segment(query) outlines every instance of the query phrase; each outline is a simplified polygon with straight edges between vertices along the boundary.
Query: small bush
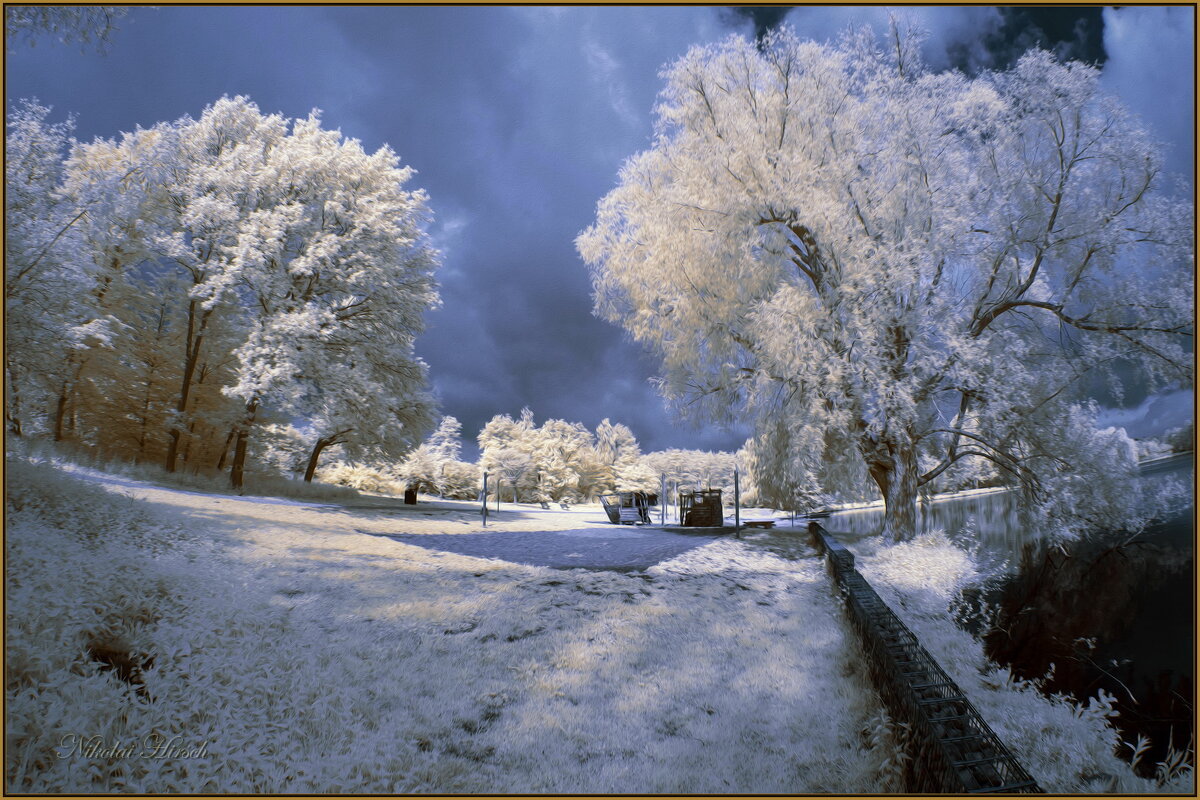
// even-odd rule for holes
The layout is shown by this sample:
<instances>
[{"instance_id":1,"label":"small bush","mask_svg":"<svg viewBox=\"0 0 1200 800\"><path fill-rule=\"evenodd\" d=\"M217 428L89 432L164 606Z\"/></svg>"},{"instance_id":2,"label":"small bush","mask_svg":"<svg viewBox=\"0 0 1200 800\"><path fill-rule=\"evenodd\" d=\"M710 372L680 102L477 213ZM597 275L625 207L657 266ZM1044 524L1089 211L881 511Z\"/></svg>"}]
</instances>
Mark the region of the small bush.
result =
<instances>
[{"instance_id":1,"label":"small bush","mask_svg":"<svg viewBox=\"0 0 1200 800\"><path fill-rule=\"evenodd\" d=\"M404 490L404 485L376 467L343 462L335 462L328 466L320 468L317 474L325 483L377 494L402 495Z\"/></svg>"}]
</instances>

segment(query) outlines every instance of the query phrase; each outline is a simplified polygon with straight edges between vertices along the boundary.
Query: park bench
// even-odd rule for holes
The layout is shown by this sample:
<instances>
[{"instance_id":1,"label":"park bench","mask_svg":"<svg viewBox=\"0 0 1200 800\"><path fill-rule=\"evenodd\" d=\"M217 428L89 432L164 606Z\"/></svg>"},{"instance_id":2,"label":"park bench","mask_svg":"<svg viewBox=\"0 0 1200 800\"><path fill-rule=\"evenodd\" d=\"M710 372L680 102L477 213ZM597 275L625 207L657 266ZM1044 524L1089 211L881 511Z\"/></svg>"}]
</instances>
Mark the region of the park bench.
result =
<instances>
[{"instance_id":1,"label":"park bench","mask_svg":"<svg viewBox=\"0 0 1200 800\"><path fill-rule=\"evenodd\" d=\"M772 529L775 524L774 520L744 520L742 523L742 527L751 528Z\"/></svg>"}]
</instances>

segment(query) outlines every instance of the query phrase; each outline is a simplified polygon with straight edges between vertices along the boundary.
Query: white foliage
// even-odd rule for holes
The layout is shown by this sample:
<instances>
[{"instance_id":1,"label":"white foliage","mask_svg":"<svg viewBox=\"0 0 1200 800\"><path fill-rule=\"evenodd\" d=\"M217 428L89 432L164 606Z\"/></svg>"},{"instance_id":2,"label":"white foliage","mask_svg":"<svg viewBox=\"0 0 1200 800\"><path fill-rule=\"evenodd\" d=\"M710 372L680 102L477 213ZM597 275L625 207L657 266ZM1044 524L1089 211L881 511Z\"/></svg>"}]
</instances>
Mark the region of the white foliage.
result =
<instances>
[{"instance_id":1,"label":"white foliage","mask_svg":"<svg viewBox=\"0 0 1200 800\"><path fill-rule=\"evenodd\" d=\"M655 475L665 476L669 494L677 484L679 489L721 489L728 497L732 496L734 471L738 464L738 455L732 453L677 449L662 450L641 455L641 463Z\"/></svg>"},{"instance_id":2,"label":"white foliage","mask_svg":"<svg viewBox=\"0 0 1200 800\"><path fill-rule=\"evenodd\" d=\"M108 301L127 304L148 273L160 279L178 274L171 329L180 340L176 412L159 423L171 434L170 469L179 443L186 454L191 439L223 437L230 424L200 395L216 389L246 410L235 422L240 441L256 424L274 417L303 418L313 430L312 456L335 444L355 459L400 453L416 445L432 423L432 400L426 388L427 365L414 353L414 339L423 329L423 312L440 302L432 276L440 258L428 243L429 206L424 191L404 188L413 174L387 146L368 154L357 141L322 128L318 112L297 121L262 113L247 97L222 97L199 115L76 146L65 166L64 192L73 210L84 209L81 250L98 276L104 269L115 290ZM130 343L107 335L99 316L71 327L77 345L124 347ZM124 323L136 325L139 312L120 304L114 309Z\"/></svg>"},{"instance_id":3,"label":"white foliage","mask_svg":"<svg viewBox=\"0 0 1200 800\"><path fill-rule=\"evenodd\" d=\"M474 497L478 492L478 468L460 461L461 445L461 424L453 416L443 416L438 426L426 441L409 453L395 469L397 477L414 490L433 493L450 497Z\"/></svg>"},{"instance_id":4,"label":"white foliage","mask_svg":"<svg viewBox=\"0 0 1200 800\"><path fill-rule=\"evenodd\" d=\"M481 451L480 468L498 473L514 496L542 501L580 499L591 493L595 452L592 434L581 424L551 419L539 426L534 421L532 410L525 408L517 421L506 415L497 415L484 426L478 438Z\"/></svg>"},{"instance_id":5,"label":"white foliage","mask_svg":"<svg viewBox=\"0 0 1200 800\"><path fill-rule=\"evenodd\" d=\"M437 427L427 440L430 448L438 459L443 462L459 461L462 446L461 437L462 426L454 416L443 416Z\"/></svg>"},{"instance_id":6,"label":"white foliage","mask_svg":"<svg viewBox=\"0 0 1200 800\"><path fill-rule=\"evenodd\" d=\"M372 493L381 493L397 495L402 494L403 486L394 477L378 467L341 461L335 461L318 469L317 475L321 481Z\"/></svg>"},{"instance_id":7,"label":"white foliage","mask_svg":"<svg viewBox=\"0 0 1200 800\"><path fill-rule=\"evenodd\" d=\"M1093 375L1118 383L1117 361L1153 385L1191 380L1192 205L1159 195L1160 156L1146 130L1098 86L1096 70L1031 51L1010 72L974 77L931 73L918 61L914 35L894 26L884 46L862 30L833 45L802 41L785 29L755 44L739 37L693 49L665 70L655 143L622 166L619 186L598 204L596 222L576 242L591 271L598 314L622 326L662 358L664 394L679 410L719 421L757 422L756 468L770 495L784 500L873 483L887 503L886 532L896 539L914 535L917 490L963 460L985 459L1035 504L1046 502L1059 484L1045 476L1068 459L1084 480L1107 470L1111 449L1095 436L1088 454L1063 434L1073 403Z\"/></svg>"},{"instance_id":8,"label":"white foliage","mask_svg":"<svg viewBox=\"0 0 1200 800\"><path fill-rule=\"evenodd\" d=\"M76 351L94 341L107 342L112 330L95 302L95 284L81 251L82 212L62 195L63 157L75 122L49 123L50 109L29 100L10 108L6 120L5 177L5 319L6 418L9 430L17 434L37 430L48 399L74 378Z\"/></svg>"}]
</instances>

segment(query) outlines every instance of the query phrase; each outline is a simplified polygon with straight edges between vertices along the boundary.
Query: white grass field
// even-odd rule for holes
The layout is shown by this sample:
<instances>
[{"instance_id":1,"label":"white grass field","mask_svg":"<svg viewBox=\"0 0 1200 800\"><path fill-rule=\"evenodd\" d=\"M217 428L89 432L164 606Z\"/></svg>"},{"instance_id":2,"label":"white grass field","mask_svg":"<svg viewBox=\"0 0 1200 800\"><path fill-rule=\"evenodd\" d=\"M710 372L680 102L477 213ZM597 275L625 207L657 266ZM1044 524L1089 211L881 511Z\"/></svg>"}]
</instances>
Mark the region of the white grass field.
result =
<instances>
[{"instance_id":1,"label":"white grass field","mask_svg":"<svg viewBox=\"0 0 1200 800\"><path fill-rule=\"evenodd\" d=\"M793 535L781 531L705 542L643 572L552 569L439 551L386 537L483 533L474 503L430 502L405 508L396 499L372 497L313 503L165 488L108 474L10 458L7 473L6 785L9 792L676 793L864 793L896 790L894 733L870 688L820 560ZM1079 709L1002 678L934 607L939 601L876 553L871 580L895 583L900 604L919 600L914 626L1046 789L1053 791L1154 791L1109 754L1112 733L1100 712ZM527 508L488 519L491 532L574 531L604 524L598 506L563 512ZM941 575L956 556L940 545L929 550Z\"/></svg>"}]
</instances>

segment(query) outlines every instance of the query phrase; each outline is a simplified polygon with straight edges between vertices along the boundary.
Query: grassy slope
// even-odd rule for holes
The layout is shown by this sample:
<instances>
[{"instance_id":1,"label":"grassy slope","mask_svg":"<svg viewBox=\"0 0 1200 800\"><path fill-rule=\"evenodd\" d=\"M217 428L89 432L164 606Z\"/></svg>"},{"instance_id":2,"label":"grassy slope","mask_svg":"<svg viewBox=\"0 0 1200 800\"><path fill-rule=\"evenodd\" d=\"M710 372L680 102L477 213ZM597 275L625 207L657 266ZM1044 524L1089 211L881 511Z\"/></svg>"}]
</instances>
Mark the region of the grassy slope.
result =
<instances>
[{"instance_id":1,"label":"grassy slope","mask_svg":"<svg viewBox=\"0 0 1200 800\"><path fill-rule=\"evenodd\" d=\"M433 552L357 531L442 529L475 525L469 518L401 518L377 509L350 510L276 504L163 489L137 489L137 501L50 467L9 461L8 733L6 773L9 791L290 792L865 792L888 786L887 736L865 735L878 714L817 559L792 561L745 543L719 541L640 576L529 567ZM69 734L129 745L158 733L206 750L202 758L90 758L70 750ZM154 659L140 695L85 653L99 643Z\"/></svg>"},{"instance_id":2,"label":"grassy slope","mask_svg":"<svg viewBox=\"0 0 1200 800\"><path fill-rule=\"evenodd\" d=\"M429 551L368 533L474 531L480 524L473 504L438 503L397 511L394 502L362 498L334 507L166 489L114 479L83 481L52 466L9 461L8 508L7 778L9 791L286 792L868 792L893 790L890 732L862 673L819 561L789 533L760 533L742 542L721 540L654 568L645 576L539 568ZM1190 791L1190 778L1161 788L1136 778L1110 751L1116 743L1100 703L1086 710L1042 695L985 662L977 642L955 627L944 611L950 595L971 573L971 563L942 539L925 537L910 545L861 554L860 567L965 690L1030 771L1051 791ZM179 736L182 745L206 746L202 758L88 758L70 750L69 734L140 746L150 735ZM155 658L140 695L85 653L99 643ZM578 528L583 512L541 514L528 509L492 519L488 529Z\"/></svg>"}]
</instances>

